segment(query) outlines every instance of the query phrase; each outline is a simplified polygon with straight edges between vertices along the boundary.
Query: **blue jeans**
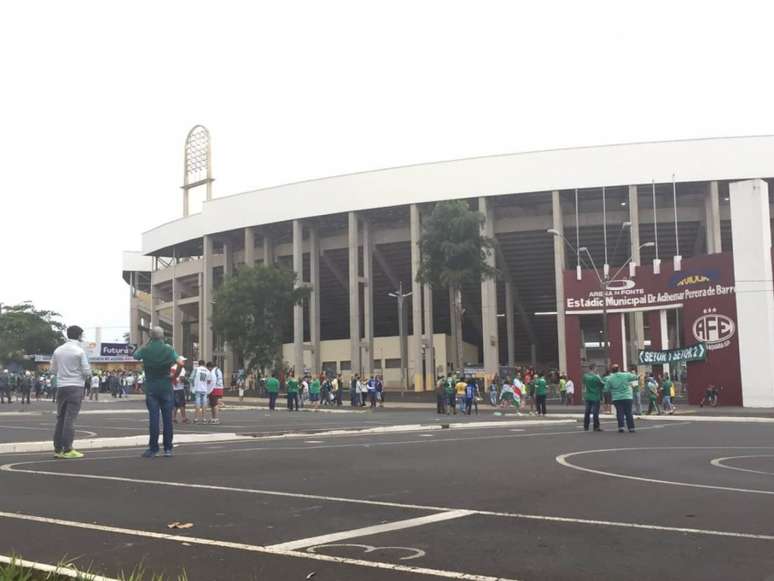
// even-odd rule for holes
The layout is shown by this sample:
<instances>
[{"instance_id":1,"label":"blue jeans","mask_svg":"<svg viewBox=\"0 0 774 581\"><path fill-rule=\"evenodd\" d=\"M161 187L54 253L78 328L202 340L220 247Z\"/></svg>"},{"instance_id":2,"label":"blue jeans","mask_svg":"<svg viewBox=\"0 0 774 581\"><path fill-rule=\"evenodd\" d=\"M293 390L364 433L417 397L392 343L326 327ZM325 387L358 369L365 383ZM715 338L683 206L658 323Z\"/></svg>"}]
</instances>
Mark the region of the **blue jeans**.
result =
<instances>
[{"instance_id":1,"label":"blue jeans","mask_svg":"<svg viewBox=\"0 0 774 581\"><path fill-rule=\"evenodd\" d=\"M600 407L600 401L593 401L585 400L584 423L584 429L587 430L589 429L590 421L593 417L593 426L595 430L600 427L599 415Z\"/></svg>"},{"instance_id":2,"label":"blue jeans","mask_svg":"<svg viewBox=\"0 0 774 581\"><path fill-rule=\"evenodd\" d=\"M168 391L159 393L146 393L146 405L149 412L149 443L148 447L151 451L158 452L159 448L158 442L159 436L159 413L163 421L163 446L165 451L171 451L173 446L173 419L174 399L172 391Z\"/></svg>"}]
</instances>

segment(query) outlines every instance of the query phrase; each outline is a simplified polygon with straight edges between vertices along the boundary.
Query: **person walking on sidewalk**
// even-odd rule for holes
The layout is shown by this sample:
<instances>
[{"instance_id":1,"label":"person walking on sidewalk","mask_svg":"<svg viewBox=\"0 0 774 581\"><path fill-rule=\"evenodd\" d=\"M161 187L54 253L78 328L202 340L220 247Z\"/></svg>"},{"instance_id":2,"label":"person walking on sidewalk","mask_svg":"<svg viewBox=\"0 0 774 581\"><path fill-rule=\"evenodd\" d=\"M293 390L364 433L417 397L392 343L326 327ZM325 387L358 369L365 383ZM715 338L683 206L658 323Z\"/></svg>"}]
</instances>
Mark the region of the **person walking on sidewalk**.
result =
<instances>
[{"instance_id":1,"label":"person walking on sidewalk","mask_svg":"<svg viewBox=\"0 0 774 581\"><path fill-rule=\"evenodd\" d=\"M208 395L208 402L211 414L211 424L219 424L220 420L218 417L218 409L220 401L224 394L224 385L223 374L219 367L210 361L206 366L212 375L212 388Z\"/></svg>"},{"instance_id":2,"label":"person walking on sidewalk","mask_svg":"<svg viewBox=\"0 0 774 581\"><path fill-rule=\"evenodd\" d=\"M181 369L184 361L182 357L177 354L173 348L164 341L164 332L162 328L157 326L151 330L151 338L149 342L134 353L134 358L143 362L145 377L144 385L146 405L149 415L149 445L141 457L152 458L159 454L159 424L160 416L163 423L163 452L165 457L171 457L173 445L173 420L174 398L170 373L171 366L176 363Z\"/></svg>"},{"instance_id":3,"label":"person walking on sidewalk","mask_svg":"<svg viewBox=\"0 0 774 581\"><path fill-rule=\"evenodd\" d=\"M591 364L588 370L583 377L583 386L584 390L583 395L585 404L584 419L584 430L588 432L590 425L590 420L593 415L593 427L594 431L602 431L599 420L600 404L604 383L600 376L596 373L596 364Z\"/></svg>"},{"instance_id":4,"label":"person walking on sidewalk","mask_svg":"<svg viewBox=\"0 0 774 581\"><path fill-rule=\"evenodd\" d=\"M636 373L621 372L618 365L614 364L611 368L611 372L605 380L604 391L610 393L612 402L616 409L616 414L619 432L624 433L624 420L629 432L634 432L635 428L632 410L633 391L630 383L638 379Z\"/></svg>"},{"instance_id":5,"label":"person walking on sidewalk","mask_svg":"<svg viewBox=\"0 0 774 581\"><path fill-rule=\"evenodd\" d=\"M78 326L69 326L66 331L68 341L56 349L52 356L49 369L51 373L55 374L58 390L57 399L57 419L53 440L55 457L61 459L74 459L83 457L82 453L73 449L74 429L74 424L80 410L83 396L85 381L91 377L91 371L87 356L80 343L84 330Z\"/></svg>"}]
</instances>

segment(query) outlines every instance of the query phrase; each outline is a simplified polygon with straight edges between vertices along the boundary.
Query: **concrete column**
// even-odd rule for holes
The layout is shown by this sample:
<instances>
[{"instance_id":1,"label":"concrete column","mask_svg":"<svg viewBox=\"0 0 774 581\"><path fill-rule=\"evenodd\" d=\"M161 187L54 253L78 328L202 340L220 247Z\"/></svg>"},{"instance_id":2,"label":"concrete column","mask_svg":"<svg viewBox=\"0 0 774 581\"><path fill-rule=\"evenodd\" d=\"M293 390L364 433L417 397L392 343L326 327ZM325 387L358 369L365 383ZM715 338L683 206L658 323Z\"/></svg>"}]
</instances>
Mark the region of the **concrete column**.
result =
<instances>
[{"instance_id":1,"label":"concrete column","mask_svg":"<svg viewBox=\"0 0 774 581\"><path fill-rule=\"evenodd\" d=\"M743 405L747 407L774 407L774 308L774 293L772 279L772 251L769 197L767 183L759 179L730 183L730 203L732 227L734 272L736 290L737 326Z\"/></svg>"},{"instance_id":2,"label":"concrete column","mask_svg":"<svg viewBox=\"0 0 774 581\"><path fill-rule=\"evenodd\" d=\"M419 245L421 237L421 227L419 210L416 204L410 204L410 231L412 287L412 320L414 344L410 367L414 371L409 373L413 380L414 391L422 391L423 363L422 336L422 286L417 280L417 276L421 262L421 253Z\"/></svg>"},{"instance_id":3,"label":"concrete column","mask_svg":"<svg viewBox=\"0 0 774 581\"><path fill-rule=\"evenodd\" d=\"M263 262L264 266L274 265L274 255L273 242L270 236L264 234L263 239Z\"/></svg>"},{"instance_id":4,"label":"concrete column","mask_svg":"<svg viewBox=\"0 0 774 581\"><path fill-rule=\"evenodd\" d=\"M353 375L361 372L361 350L360 299L359 248L358 215L354 212L348 213L349 287L350 325L351 359L351 367Z\"/></svg>"},{"instance_id":5,"label":"concrete column","mask_svg":"<svg viewBox=\"0 0 774 581\"><path fill-rule=\"evenodd\" d=\"M297 377L302 377L304 372L304 346L303 342L304 336L304 331L303 304L298 304L293 306L293 367ZM303 286L303 226L301 220L293 220L292 227L292 246L293 244L292 256L293 270L296 274L295 287L297 288Z\"/></svg>"},{"instance_id":6,"label":"concrete column","mask_svg":"<svg viewBox=\"0 0 774 581\"><path fill-rule=\"evenodd\" d=\"M247 227L244 231L244 261L246 266L253 266L256 260L255 243L255 233L252 227Z\"/></svg>"},{"instance_id":7,"label":"concrete column","mask_svg":"<svg viewBox=\"0 0 774 581\"><path fill-rule=\"evenodd\" d=\"M497 308L496 278L489 278L481 281L481 298L483 349L483 362L484 372L490 379L498 372L499 362ZM479 197L479 210L484 216L484 222L482 228L483 235L492 238L494 237L494 210L487 197ZM491 266L495 267L495 257L493 252L487 260Z\"/></svg>"},{"instance_id":8,"label":"concrete column","mask_svg":"<svg viewBox=\"0 0 774 581\"><path fill-rule=\"evenodd\" d=\"M206 361L211 361L213 357L213 335L210 321L212 310L213 286L213 241L212 236L206 235L203 238L203 261L202 284L200 288L200 300L202 303L202 315L200 319L200 357Z\"/></svg>"},{"instance_id":9,"label":"concrete column","mask_svg":"<svg viewBox=\"0 0 774 581\"><path fill-rule=\"evenodd\" d=\"M722 245L719 200L719 189L717 181L713 181L706 184L705 195L705 218L706 250L707 254L722 253Z\"/></svg>"},{"instance_id":10,"label":"concrete column","mask_svg":"<svg viewBox=\"0 0 774 581\"><path fill-rule=\"evenodd\" d=\"M434 327L433 320L433 303L432 288L428 285L423 285L424 317L424 331L425 349L424 353L425 363L425 379L424 390L431 390L435 384L435 380L434 376L435 370Z\"/></svg>"},{"instance_id":11,"label":"concrete column","mask_svg":"<svg viewBox=\"0 0 774 581\"><path fill-rule=\"evenodd\" d=\"M505 308L507 345L507 364L510 368L515 366L515 330L513 284L510 279L505 282L505 299L506 303Z\"/></svg>"},{"instance_id":12,"label":"concrete column","mask_svg":"<svg viewBox=\"0 0 774 581\"><path fill-rule=\"evenodd\" d=\"M322 371L321 366L320 343L320 249L319 227L316 223L309 228L310 254L310 278L311 290L309 307L310 339L312 352L311 367L313 373L318 374Z\"/></svg>"},{"instance_id":13,"label":"concrete column","mask_svg":"<svg viewBox=\"0 0 774 581\"><path fill-rule=\"evenodd\" d=\"M133 296L130 299L130 343L137 345L141 345L142 339L140 329L140 315L138 303L138 299Z\"/></svg>"},{"instance_id":14,"label":"concrete column","mask_svg":"<svg viewBox=\"0 0 774 581\"><path fill-rule=\"evenodd\" d=\"M374 322L373 307L373 239L370 222L364 219L362 224L363 238L363 276L364 280L363 299L364 327L364 354L363 371L366 376L370 376L373 372L373 358L374 333L373 326Z\"/></svg>"},{"instance_id":15,"label":"concrete column","mask_svg":"<svg viewBox=\"0 0 774 581\"><path fill-rule=\"evenodd\" d=\"M224 385L229 388L232 373L235 367L235 354L227 342L222 341L223 357L223 367ZM224 257L223 264L223 282L234 274L234 250L233 243L229 241L223 244L223 253Z\"/></svg>"},{"instance_id":16,"label":"concrete column","mask_svg":"<svg viewBox=\"0 0 774 581\"><path fill-rule=\"evenodd\" d=\"M638 267L641 265L639 216L638 195L638 190L636 185L628 187L628 197L629 219L631 225L629 229L632 264ZM629 352L632 361L636 361L637 351L644 348L644 320L642 312L636 312L628 315L630 330L631 344L631 348Z\"/></svg>"},{"instance_id":17,"label":"concrete column","mask_svg":"<svg viewBox=\"0 0 774 581\"><path fill-rule=\"evenodd\" d=\"M668 319L668 314L667 310L659 310L659 326L661 350L666 350L670 349ZM662 367L662 373L665 374L670 372L670 365L665 363Z\"/></svg>"},{"instance_id":18,"label":"concrete column","mask_svg":"<svg viewBox=\"0 0 774 581\"><path fill-rule=\"evenodd\" d=\"M159 317L157 307L159 300L157 286L151 283L150 301L151 319L151 329L159 324Z\"/></svg>"},{"instance_id":19,"label":"concrete column","mask_svg":"<svg viewBox=\"0 0 774 581\"><path fill-rule=\"evenodd\" d=\"M559 370L566 371L567 367L566 340L566 326L564 280L563 275L565 264L565 243L563 237L553 236L554 254L554 264L556 293L557 335ZM564 230L563 218L559 191L552 191L552 225L553 229L563 234Z\"/></svg>"},{"instance_id":20,"label":"concrete column","mask_svg":"<svg viewBox=\"0 0 774 581\"><path fill-rule=\"evenodd\" d=\"M178 301L180 297L179 283L176 274L173 272L172 285L172 346L178 354L183 354L183 314L178 305Z\"/></svg>"}]
</instances>

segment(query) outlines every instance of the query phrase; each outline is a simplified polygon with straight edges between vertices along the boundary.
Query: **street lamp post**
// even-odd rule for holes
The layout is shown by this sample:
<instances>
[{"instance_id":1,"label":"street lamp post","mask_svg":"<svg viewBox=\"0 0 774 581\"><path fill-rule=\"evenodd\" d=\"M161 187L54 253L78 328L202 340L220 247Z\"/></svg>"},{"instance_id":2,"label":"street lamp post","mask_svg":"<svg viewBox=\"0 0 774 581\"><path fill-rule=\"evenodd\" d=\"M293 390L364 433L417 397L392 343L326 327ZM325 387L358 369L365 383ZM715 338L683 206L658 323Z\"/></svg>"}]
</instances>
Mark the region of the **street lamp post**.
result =
<instances>
[{"instance_id":1,"label":"street lamp post","mask_svg":"<svg viewBox=\"0 0 774 581\"><path fill-rule=\"evenodd\" d=\"M402 280L397 291L388 293L387 295L397 299L398 313L398 318L401 370L401 387L404 391L408 389L408 370L407 366L408 354L407 327L405 317L405 310L404 306L405 298L411 296L413 292L403 293Z\"/></svg>"}]
</instances>

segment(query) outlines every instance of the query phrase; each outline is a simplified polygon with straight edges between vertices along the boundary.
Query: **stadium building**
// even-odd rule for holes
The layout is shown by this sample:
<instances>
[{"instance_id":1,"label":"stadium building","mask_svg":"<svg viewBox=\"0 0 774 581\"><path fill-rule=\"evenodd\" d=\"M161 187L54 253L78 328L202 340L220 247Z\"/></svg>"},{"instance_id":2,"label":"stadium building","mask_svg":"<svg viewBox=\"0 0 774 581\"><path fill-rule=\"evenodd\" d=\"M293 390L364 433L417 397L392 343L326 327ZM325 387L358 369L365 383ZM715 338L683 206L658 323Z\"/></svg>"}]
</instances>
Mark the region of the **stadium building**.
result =
<instances>
[{"instance_id":1,"label":"stadium building","mask_svg":"<svg viewBox=\"0 0 774 581\"><path fill-rule=\"evenodd\" d=\"M131 341L144 342L149 326L159 323L171 333L175 348L190 358L220 361L227 373L241 365L208 325L213 293L223 279L246 264L275 263L293 269L312 290L308 302L294 310L282 355L297 370L382 374L388 387L402 386L401 331L404 327L407 388L419 391L434 389L434 376L450 369L473 368L489 378L519 364L564 371L578 381L587 362L644 363L687 379L690 401L698 401L709 384L723 386L721 404L774 407L774 292L772 288L772 181L774 177L774 136L707 139L549 150L406 166L312 180L213 198L209 133L197 125L186 139L182 217L143 233L141 252L125 252L123 275L130 287ZM484 232L497 240L497 251L490 257L500 276L463 289L464 361L455 361L447 289L429 289L416 281L423 219L436 202L461 198L484 215ZM189 213L189 193L207 191L201 212ZM403 326L398 315L398 289L406 293ZM603 337L604 318L607 322L608 351Z\"/></svg>"}]
</instances>

